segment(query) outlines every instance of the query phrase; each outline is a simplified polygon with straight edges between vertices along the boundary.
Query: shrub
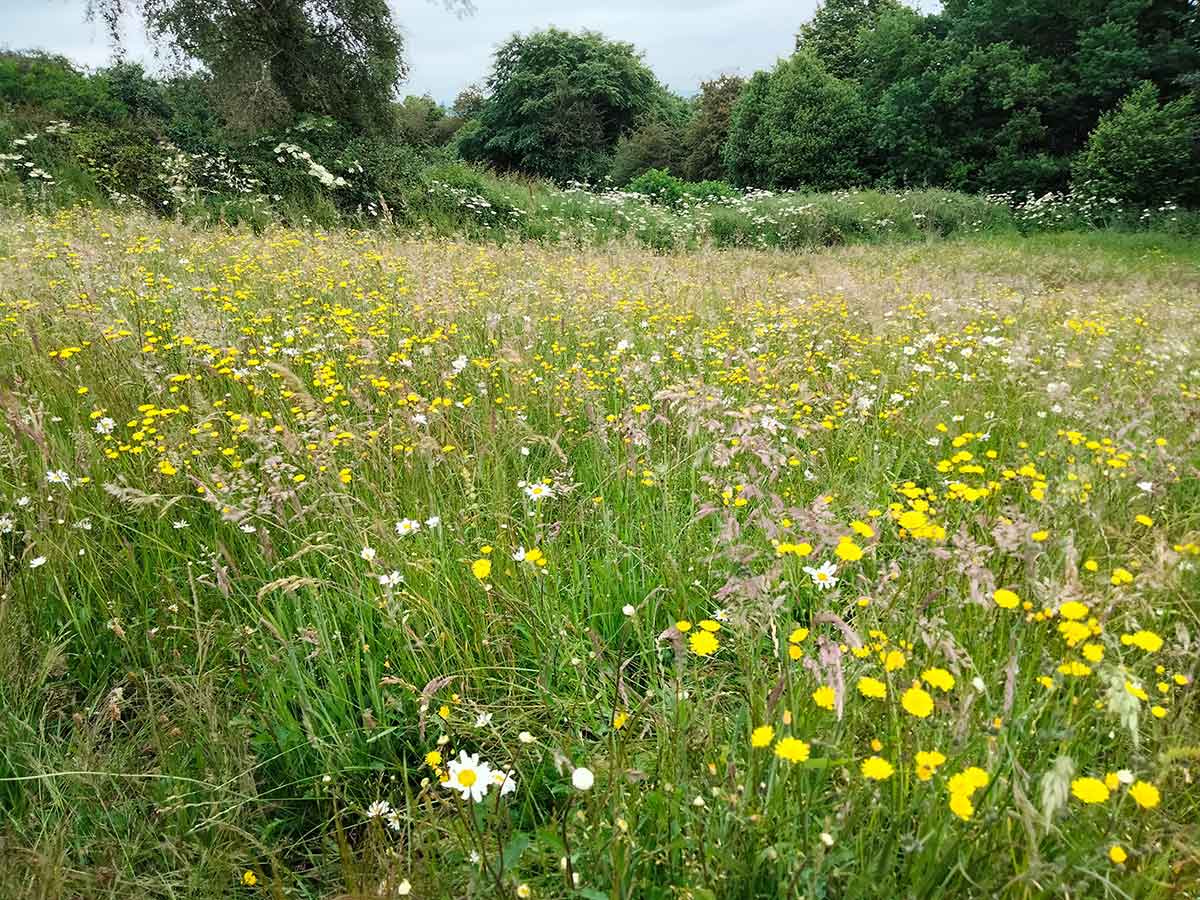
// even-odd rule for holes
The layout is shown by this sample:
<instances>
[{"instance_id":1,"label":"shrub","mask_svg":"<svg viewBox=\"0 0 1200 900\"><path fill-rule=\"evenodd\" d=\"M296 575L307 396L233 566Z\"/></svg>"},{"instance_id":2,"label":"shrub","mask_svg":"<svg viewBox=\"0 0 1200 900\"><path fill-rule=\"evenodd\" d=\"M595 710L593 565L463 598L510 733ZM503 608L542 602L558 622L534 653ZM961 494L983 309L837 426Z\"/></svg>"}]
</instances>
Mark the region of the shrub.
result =
<instances>
[{"instance_id":1,"label":"shrub","mask_svg":"<svg viewBox=\"0 0 1200 900\"><path fill-rule=\"evenodd\" d=\"M1073 181L1077 191L1144 207L1157 207L1170 200L1181 200L1187 203L1200 200L1200 179L1197 175L1197 140L1200 135L1200 125L1190 95L1161 105L1156 85L1145 81L1115 109L1103 115L1072 167Z\"/></svg>"}]
</instances>

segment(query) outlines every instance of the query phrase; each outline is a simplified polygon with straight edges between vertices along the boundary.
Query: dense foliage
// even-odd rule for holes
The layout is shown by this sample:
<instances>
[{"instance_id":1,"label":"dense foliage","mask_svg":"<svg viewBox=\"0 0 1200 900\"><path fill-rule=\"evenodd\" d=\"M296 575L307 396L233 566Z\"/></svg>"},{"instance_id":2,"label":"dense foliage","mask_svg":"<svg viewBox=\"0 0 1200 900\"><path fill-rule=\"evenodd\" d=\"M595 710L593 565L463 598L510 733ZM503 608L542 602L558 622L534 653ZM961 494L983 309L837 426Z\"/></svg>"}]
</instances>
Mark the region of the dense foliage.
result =
<instances>
[{"instance_id":1,"label":"dense foliage","mask_svg":"<svg viewBox=\"0 0 1200 900\"><path fill-rule=\"evenodd\" d=\"M652 115L665 113L669 102L665 91L631 44L610 41L595 32L569 33L554 28L528 35L515 35L497 50L494 68L488 82L488 96L479 115L479 127L462 149L468 157L488 162L501 169L516 170L561 181L598 179L609 173L618 140Z\"/></svg>"}]
</instances>

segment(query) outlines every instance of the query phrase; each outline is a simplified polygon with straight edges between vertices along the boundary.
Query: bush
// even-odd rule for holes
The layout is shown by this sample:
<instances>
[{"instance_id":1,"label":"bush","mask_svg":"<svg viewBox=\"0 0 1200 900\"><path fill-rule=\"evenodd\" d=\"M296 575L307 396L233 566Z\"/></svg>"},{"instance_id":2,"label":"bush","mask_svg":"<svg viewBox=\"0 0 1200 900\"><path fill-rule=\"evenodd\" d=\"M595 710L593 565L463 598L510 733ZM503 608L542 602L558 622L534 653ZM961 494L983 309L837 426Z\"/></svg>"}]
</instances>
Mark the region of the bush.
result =
<instances>
[{"instance_id":1,"label":"bush","mask_svg":"<svg viewBox=\"0 0 1200 900\"><path fill-rule=\"evenodd\" d=\"M687 201L703 202L718 199L725 199L738 196L738 192L726 182L710 180L699 182L688 182L676 177L661 169L650 169L629 183L626 188L627 192L645 195L653 202L664 206L679 207Z\"/></svg>"},{"instance_id":2,"label":"bush","mask_svg":"<svg viewBox=\"0 0 1200 900\"><path fill-rule=\"evenodd\" d=\"M1197 175L1197 141L1200 136L1200 125L1190 95L1161 105L1156 85L1145 81L1127 97L1118 108L1103 115L1071 168L1075 191L1145 207L1157 207L1173 199L1189 204L1200 200L1200 179Z\"/></svg>"}]
</instances>

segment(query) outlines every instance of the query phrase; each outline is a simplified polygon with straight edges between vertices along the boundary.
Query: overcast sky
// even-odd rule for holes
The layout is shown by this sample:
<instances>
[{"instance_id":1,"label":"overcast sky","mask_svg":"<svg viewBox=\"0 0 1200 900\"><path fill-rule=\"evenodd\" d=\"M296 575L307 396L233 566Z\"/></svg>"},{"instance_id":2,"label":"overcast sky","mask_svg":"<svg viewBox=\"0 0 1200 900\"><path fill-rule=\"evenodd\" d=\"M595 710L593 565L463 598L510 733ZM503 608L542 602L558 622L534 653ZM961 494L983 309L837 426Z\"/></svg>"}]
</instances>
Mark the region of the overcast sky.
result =
<instances>
[{"instance_id":1,"label":"overcast sky","mask_svg":"<svg viewBox=\"0 0 1200 900\"><path fill-rule=\"evenodd\" d=\"M571 30L590 28L632 43L645 52L645 60L663 82L680 93L693 94L700 82L726 72L748 75L792 51L797 26L811 15L817 0L550 0L475 0L476 13L463 19L448 11L440 0L405 0L391 4L407 36L410 76L401 93L428 94L449 103L463 87L486 76L495 46L516 31L527 32L552 25ZM85 0L0 0L0 45L9 49L43 49L64 55L81 64L96 66L109 62L111 52L104 27L84 21ZM131 23L126 31L127 56L153 65L153 57L139 23Z\"/></svg>"}]
</instances>

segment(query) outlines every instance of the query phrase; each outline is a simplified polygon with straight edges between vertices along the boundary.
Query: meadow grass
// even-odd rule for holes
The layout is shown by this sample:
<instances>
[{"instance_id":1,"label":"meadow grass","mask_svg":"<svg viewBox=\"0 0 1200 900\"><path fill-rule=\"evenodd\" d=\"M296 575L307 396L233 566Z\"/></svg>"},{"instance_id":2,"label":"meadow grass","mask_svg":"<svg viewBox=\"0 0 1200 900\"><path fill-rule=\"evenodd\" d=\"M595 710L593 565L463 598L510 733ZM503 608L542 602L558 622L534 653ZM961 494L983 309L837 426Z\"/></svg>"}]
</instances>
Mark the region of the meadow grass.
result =
<instances>
[{"instance_id":1,"label":"meadow grass","mask_svg":"<svg viewBox=\"0 0 1200 900\"><path fill-rule=\"evenodd\" d=\"M1006 235L789 254L735 250L661 256L619 243L592 250L399 240L378 232L197 230L140 215L77 210L0 222L0 541L0 897L446 897L1181 897L1200 890L1197 657L1200 532L1200 247L1158 234Z\"/></svg>"}]
</instances>

